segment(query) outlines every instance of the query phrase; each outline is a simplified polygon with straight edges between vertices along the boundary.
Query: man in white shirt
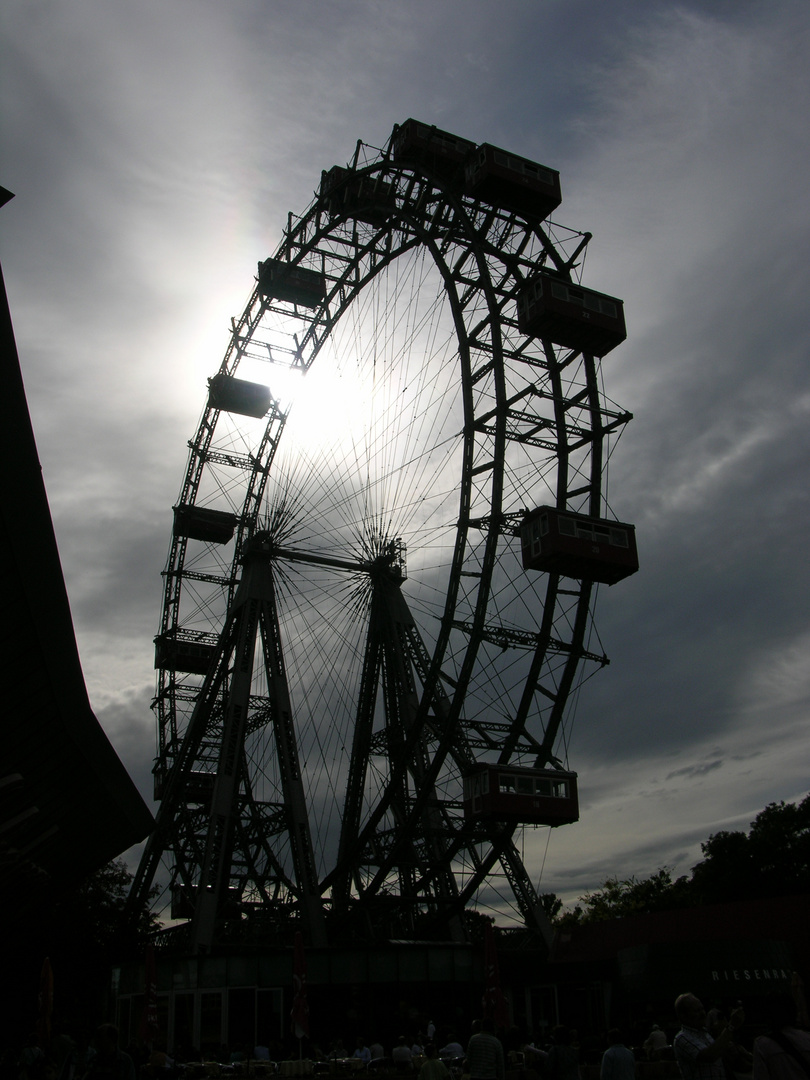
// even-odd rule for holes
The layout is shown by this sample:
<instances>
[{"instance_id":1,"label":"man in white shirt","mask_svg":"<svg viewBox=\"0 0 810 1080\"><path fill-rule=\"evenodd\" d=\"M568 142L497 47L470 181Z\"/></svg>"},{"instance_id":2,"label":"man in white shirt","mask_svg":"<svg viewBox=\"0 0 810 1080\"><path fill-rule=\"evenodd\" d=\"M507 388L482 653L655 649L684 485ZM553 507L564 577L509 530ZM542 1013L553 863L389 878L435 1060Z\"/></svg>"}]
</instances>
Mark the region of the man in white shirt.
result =
<instances>
[{"instance_id":1,"label":"man in white shirt","mask_svg":"<svg viewBox=\"0 0 810 1080\"><path fill-rule=\"evenodd\" d=\"M722 1061L722 1056L732 1044L734 1031L744 1023L744 1015L741 1009L735 1009L716 1039L711 1036L706 1028L706 1012L700 1000L692 993L679 995L675 1003L675 1012L682 1025L673 1042L675 1057L683 1080L725 1080L725 1071Z\"/></svg>"}]
</instances>

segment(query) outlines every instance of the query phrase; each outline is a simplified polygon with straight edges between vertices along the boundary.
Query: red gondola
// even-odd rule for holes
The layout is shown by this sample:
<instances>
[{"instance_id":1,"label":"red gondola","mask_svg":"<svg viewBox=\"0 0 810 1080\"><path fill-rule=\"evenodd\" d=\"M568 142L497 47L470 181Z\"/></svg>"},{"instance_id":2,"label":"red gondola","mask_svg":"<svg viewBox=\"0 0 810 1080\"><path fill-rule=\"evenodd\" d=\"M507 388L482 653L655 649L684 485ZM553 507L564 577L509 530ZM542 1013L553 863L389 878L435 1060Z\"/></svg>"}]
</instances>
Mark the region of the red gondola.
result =
<instances>
[{"instance_id":1,"label":"red gondola","mask_svg":"<svg viewBox=\"0 0 810 1080\"><path fill-rule=\"evenodd\" d=\"M329 214L333 216L345 215L375 226L383 225L397 208L393 186L375 177L364 175L358 175L345 167L334 166L331 170L322 172L320 195L326 201Z\"/></svg>"},{"instance_id":2,"label":"red gondola","mask_svg":"<svg viewBox=\"0 0 810 1080\"><path fill-rule=\"evenodd\" d=\"M261 418L265 416L270 408L272 397L270 389L265 385L237 379L224 373L220 373L209 379L209 406L227 412Z\"/></svg>"},{"instance_id":3,"label":"red gondola","mask_svg":"<svg viewBox=\"0 0 810 1080\"><path fill-rule=\"evenodd\" d=\"M184 637L177 637L172 633L155 637L155 668L164 668L191 674L206 675L217 650L214 645Z\"/></svg>"},{"instance_id":4,"label":"red gondola","mask_svg":"<svg viewBox=\"0 0 810 1080\"><path fill-rule=\"evenodd\" d=\"M413 119L409 119L404 123L395 128L391 142L393 158L397 162L415 162L424 165L433 171L444 176L460 175L465 161L470 153L475 150L476 144L430 125L419 122Z\"/></svg>"},{"instance_id":5,"label":"red gondola","mask_svg":"<svg viewBox=\"0 0 810 1080\"><path fill-rule=\"evenodd\" d=\"M524 569L534 569L612 585L637 571L639 567L634 526L543 505L527 514L520 527L522 559Z\"/></svg>"},{"instance_id":6,"label":"red gondola","mask_svg":"<svg viewBox=\"0 0 810 1080\"><path fill-rule=\"evenodd\" d=\"M627 337L622 300L596 292L548 273L543 273L532 279L520 293L517 302L518 327L526 336L547 338L557 344L601 357L621 343Z\"/></svg>"},{"instance_id":7,"label":"red gondola","mask_svg":"<svg viewBox=\"0 0 810 1080\"><path fill-rule=\"evenodd\" d=\"M171 918L175 920L191 920L194 916L198 900L199 886L175 884L172 888L171 906L170 910ZM223 914L238 917L240 913L242 894L240 889L235 886L228 886L222 910Z\"/></svg>"},{"instance_id":8,"label":"red gondola","mask_svg":"<svg viewBox=\"0 0 810 1080\"><path fill-rule=\"evenodd\" d=\"M464 777L463 807L465 820L481 819L554 826L575 822L579 819L577 780L577 773L567 771L510 766L482 765Z\"/></svg>"},{"instance_id":9,"label":"red gondola","mask_svg":"<svg viewBox=\"0 0 810 1080\"><path fill-rule=\"evenodd\" d=\"M187 804L201 806L210 811L215 780L215 774L210 772L195 771L190 772L184 788L184 799ZM153 773L154 781L154 799L161 802L166 792L168 776L164 770L156 768Z\"/></svg>"},{"instance_id":10,"label":"red gondola","mask_svg":"<svg viewBox=\"0 0 810 1080\"><path fill-rule=\"evenodd\" d=\"M184 537L210 543L224 544L231 540L235 531L237 519L233 513L195 506L181 504L173 507L174 515L173 533L175 537Z\"/></svg>"},{"instance_id":11,"label":"red gondola","mask_svg":"<svg viewBox=\"0 0 810 1080\"><path fill-rule=\"evenodd\" d=\"M326 288L324 275L316 271L282 260L269 258L259 264L258 270L259 288L260 294L267 299L274 299L291 302L306 307L318 307L326 297Z\"/></svg>"},{"instance_id":12,"label":"red gondola","mask_svg":"<svg viewBox=\"0 0 810 1080\"><path fill-rule=\"evenodd\" d=\"M215 774L211 772L192 770L188 777L185 788L186 803L205 807L210 810L215 782Z\"/></svg>"},{"instance_id":13,"label":"red gondola","mask_svg":"<svg viewBox=\"0 0 810 1080\"><path fill-rule=\"evenodd\" d=\"M467 192L477 198L497 206L545 218L559 206L562 200L559 172L540 164L506 152L490 144L484 144L479 146L467 162L465 168L465 188Z\"/></svg>"}]
</instances>

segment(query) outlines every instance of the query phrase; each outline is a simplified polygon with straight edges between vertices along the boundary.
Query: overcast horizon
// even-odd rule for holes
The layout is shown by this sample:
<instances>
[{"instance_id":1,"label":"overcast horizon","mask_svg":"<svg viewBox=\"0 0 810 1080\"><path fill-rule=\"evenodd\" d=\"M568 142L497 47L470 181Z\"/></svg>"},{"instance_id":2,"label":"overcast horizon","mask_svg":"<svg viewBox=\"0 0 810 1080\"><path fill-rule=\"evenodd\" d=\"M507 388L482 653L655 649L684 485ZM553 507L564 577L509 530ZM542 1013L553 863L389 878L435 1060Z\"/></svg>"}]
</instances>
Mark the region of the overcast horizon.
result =
<instances>
[{"instance_id":1,"label":"overcast horizon","mask_svg":"<svg viewBox=\"0 0 810 1080\"><path fill-rule=\"evenodd\" d=\"M567 746L581 788L578 824L525 835L525 861L538 888L571 902L609 877L648 876L664 865L683 875L700 859L700 843L721 829L745 829L767 802L802 799L810 787L810 615L807 549L810 381L808 145L810 10L802 0L690 2L471 0L326 0L156 3L9 1L2 14L4 119L1 184L16 194L0 214L0 249L20 360L91 705L149 806L155 745L153 652L172 515L207 386L228 345L230 319L244 310L258 262L277 248L289 211L304 211L326 167L351 159L357 139L383 147L394 125L412 116L475 141L492 143L561 171L563 202L554 219L593 234L582 282L624 300L629 336L603 363L606 395L634 414L610 462L609 502L618 519L635 523L642 570L599 596L595 625L611 664L585 683Z\"/></svg>"}]
</instances>

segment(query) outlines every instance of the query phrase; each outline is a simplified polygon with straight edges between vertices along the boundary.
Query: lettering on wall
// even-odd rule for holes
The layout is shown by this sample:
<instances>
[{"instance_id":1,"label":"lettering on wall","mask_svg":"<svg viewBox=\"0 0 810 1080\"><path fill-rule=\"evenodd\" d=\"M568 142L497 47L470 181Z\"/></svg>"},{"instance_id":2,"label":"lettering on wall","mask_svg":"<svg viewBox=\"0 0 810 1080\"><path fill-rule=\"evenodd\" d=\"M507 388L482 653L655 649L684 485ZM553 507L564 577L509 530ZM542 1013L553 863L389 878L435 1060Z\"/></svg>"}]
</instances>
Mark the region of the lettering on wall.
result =
<instances>
[{"instance_id":1,"label":"lettering on wall","mask_svg":"<svg viewBox=\"0 0 810 1080\"><path fill-rule=\"evenodd\" d=\"M793 972L779 968L766 968L764 969L742 969L712 970L712 982L774 981L789 981Z\"/></svg>"}]
</instances>

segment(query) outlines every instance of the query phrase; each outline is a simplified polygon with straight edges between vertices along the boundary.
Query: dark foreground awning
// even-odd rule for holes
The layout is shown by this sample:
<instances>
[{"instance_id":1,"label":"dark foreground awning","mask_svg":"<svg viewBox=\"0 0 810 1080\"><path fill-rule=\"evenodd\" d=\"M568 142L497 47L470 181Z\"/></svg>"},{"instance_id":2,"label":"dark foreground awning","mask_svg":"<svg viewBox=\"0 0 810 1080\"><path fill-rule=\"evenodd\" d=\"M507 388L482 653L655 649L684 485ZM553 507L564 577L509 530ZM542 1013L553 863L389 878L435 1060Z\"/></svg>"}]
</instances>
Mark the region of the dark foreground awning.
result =
<instances>
[{"instance_id":1,"label":"dark foreground awning","mask_svg":"<svg viewBox=\"0 0 810 1080\"><path fill-rule=\"evenodd\" d=\"M0 897L26 902L22 880L38 875L66 885L76 882L145 837L153 826L152 816L90 708L78 654L70 610L25 395L4 285L0 274L0 384L2 388L3 415L0 430L0 659L3 695L0 701Z\"/></svg>"}]
</instances>

